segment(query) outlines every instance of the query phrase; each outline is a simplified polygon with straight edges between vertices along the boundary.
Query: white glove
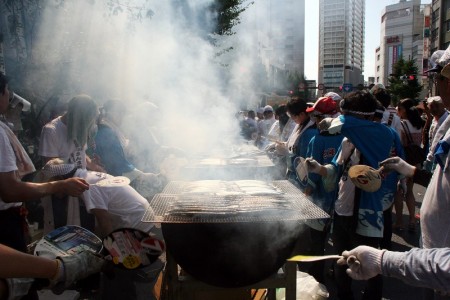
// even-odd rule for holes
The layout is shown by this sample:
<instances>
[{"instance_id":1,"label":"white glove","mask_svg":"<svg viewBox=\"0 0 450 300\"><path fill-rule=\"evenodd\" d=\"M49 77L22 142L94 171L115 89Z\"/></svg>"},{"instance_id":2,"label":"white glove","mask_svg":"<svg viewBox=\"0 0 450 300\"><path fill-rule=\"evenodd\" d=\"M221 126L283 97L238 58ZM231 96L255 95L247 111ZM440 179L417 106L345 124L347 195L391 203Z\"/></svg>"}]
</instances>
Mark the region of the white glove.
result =
<instances>
[{"instance_id":1,"label":"white glove","mask_svg":"<svg viewBox=\"0 0 450 300\"><path fill-rule=\"evenodd\" d=\"M416 169L415 167L409 164L405 161L399 157L393 157L385 160L379 163L380 166L384 167L384 170L389 171L395 171L407 177L413 177Z\"/></svg>"},{"instance_id":2,"label":"white glove","mask_svg":"<svg viewBox=\"0 0 450 300\"><path fill-rule=\"evenodd\" d=\"M320 174L322 169L322 165L312 158L310 157L309 157L305 159L305 162L307 166L307 170L312 173Z\"/></svg>"},{"instance_id":3,"label":"white glove","mask_svg":"<svg viewBox=\"0 0 450 300\"><path fill-rule=\"evenodd\" d=\"M24 296L28 294L30 288L34 281L34 279L28 278L8 278L10 279L5 279L6 282L8 287L8 298L6 299L11 300L20 299Z\"/></svg>"},{"instance_id":4,"label":"white glove","mask_svg":"<svg viewBox=\"0 0 450 300\"><path fill-rule=\"evenodd\" d=\"M59 269L55 279L51 280L52 292L58 295L62 293L66 289L72 285L77 281L86 277L93 274L100 272L103 267L106 263L106 260L89 251L85 251L75 255L62 257L57 257L57 260L59 260Z\"/></svg>"},{"instance_id":5,"label":"white glove","mask_svg":"<svg viewBox=\"0 0 450 300\"><path fill-rule=\"evenodd\" d=\"M382 273L381 264L383 253L387 250L380 250L372 247L366 246L359 246L349 251L344 251L342 254L343 258L341 258L336 262L340 265L344 265L346 264L350 267L345 271L350 277L356 280L366 280L376 276L377 275Z\"/></svg>"},{"instance_id":6,"label":"white glove","mask_svg":"<svg viewBox=\"0 0 450 300\"><path fill-rule=\"evenodd\" d=\"M277 154L281 156L285 156L289 155L289 151L285 142L277 142L275 146L276 151L276 155Z\"/></svg>"}]
</instances>

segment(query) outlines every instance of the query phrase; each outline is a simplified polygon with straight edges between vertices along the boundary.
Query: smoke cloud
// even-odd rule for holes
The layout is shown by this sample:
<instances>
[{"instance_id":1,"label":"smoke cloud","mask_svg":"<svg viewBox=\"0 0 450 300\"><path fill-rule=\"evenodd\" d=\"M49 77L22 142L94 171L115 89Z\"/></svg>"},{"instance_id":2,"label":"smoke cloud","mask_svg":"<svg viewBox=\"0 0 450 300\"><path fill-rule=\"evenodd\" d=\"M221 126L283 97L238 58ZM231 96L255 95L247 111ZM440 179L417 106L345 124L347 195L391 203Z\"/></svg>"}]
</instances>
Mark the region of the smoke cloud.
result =
<instances>
[{"instance_id":1,"label":"smoke cloud","mask_svg":"<svg viewBox=\"0 0 450 300\"><path fill-rule=\"evenodd\" d=\"M244 22L235 28L238 34L230 37L215 37L217 46L213 46L209 34L214 19L205 8L212 2L207 0L187 1L122 1L128 5L109 6L102 1L65 1L47 5L43 10L33 47L33 61L38 71L26 79L39 85L51 94L63 95L66 101L80 93L89 94L100 104L111 98L121 99L133 113L139 112L140 103L150 101L159 107L158 120L147 119L149 125L164 128L162 142L189 150L206 152L213 147L221 148L227 147L236 139L239 129L235 114L241 107L255 109L256 105L252 83L253 71L258 56L253 47L254 36L245 33L248 25ZM217 57L220 50L234 48ZM248 11L253 10L250 4Z\"/></svg>"}]
</instances>

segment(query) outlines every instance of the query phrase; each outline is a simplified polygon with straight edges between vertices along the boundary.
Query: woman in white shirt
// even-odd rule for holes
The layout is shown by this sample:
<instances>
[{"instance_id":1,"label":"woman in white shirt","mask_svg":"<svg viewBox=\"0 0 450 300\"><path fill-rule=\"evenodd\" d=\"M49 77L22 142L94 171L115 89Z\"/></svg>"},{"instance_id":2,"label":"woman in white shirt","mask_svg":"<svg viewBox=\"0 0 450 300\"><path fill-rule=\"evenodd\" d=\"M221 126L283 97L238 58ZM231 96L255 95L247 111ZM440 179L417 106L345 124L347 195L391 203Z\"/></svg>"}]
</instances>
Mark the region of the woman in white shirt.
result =
<instances>
[{"instance_id":1,"label":"woman in white shirt","mask_svg":"<svg viewBox=\"0 0 450 300\"><path fill-rule=\"evenodd\" d=\"M415 105L416 104L414 100L410 98L405 98L400 101L397 108L397 111L402 123L400 135L403 146L407 146L411 141L415 144L421 146L422 138L422 131L424 124L424 122L420 114ZM399 189L395 198L394 204L396 213L396 221L392 228L397 229L403 229L403 200L405 200L409 214L408 231L415 231L415 199L413 191L413 182L410 178L406 178L406 191Z\"/></svg>"}]
</instances>

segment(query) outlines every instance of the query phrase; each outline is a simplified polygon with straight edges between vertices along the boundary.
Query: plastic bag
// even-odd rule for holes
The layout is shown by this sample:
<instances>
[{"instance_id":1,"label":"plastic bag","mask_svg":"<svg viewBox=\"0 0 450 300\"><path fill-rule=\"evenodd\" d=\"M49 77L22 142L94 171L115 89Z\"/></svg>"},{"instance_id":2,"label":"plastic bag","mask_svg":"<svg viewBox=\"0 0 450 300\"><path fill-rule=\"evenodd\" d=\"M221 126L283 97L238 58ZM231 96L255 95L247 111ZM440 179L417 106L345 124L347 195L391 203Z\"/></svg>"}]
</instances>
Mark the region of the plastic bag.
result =
<instances>
[{"instance_id":1,"label":"plastic bag","mask_svg":"<svg viewBox=\"0 0 450 300\"><path fill-rule=\"evenodd\" d=\"M312 276L308 274L303 272L297 271L296 296L296 300L321 300L329 298L329 294L327 288L322 284L316 281ZM285 288L281 288L277 290L276 297L277 300L285 300Z\"/></svg>"}]
</instances>

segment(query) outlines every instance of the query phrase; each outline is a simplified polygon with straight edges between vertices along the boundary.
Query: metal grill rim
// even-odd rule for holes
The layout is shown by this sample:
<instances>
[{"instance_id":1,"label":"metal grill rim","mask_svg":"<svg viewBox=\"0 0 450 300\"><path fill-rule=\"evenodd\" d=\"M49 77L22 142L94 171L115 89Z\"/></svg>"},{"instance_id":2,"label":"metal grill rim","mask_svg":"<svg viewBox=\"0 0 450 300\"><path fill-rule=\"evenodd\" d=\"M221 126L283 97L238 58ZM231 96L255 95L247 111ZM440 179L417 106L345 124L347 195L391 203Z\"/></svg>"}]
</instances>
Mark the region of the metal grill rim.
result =
<instances>
[{"instance_id":1,"label":"metal grill rim","mask_svg":"<svg viewBox=\"0 0 450 300\"><path fill-rule=\"evenodd\" d=\"M180 223L224 223L247 222L268 222L291 221L303 221L307 220L329 218L329 215L313 203L291 183L287 180L271 181L271 184L282 192L278 195L272 195L254 196L250 195L228 196L221 196L209 194L199 195L183 195L183 186L192 182L186 181L173 181L168 184L162 193L155 195L150 203L152 209L147 210L142 219L143 222ZM186 205L186 201L190 201L193 200L201 212L196 214L188 210L184 213L171 213L171 209L178 204L180 206ZM222 203L227 202L232 204L241 203L256 203L257 205L243 207L248 209L244 211L240 209L234 211ZM275 200L284 205L282 209L276 206L271 207Z\"/></svg>"}]
</instances>

